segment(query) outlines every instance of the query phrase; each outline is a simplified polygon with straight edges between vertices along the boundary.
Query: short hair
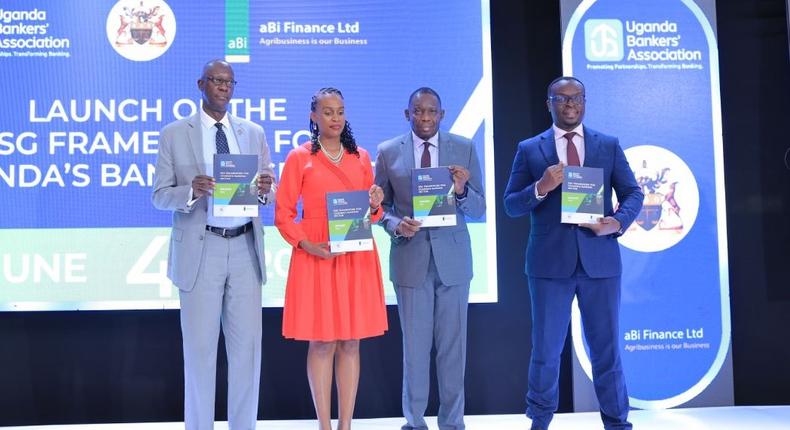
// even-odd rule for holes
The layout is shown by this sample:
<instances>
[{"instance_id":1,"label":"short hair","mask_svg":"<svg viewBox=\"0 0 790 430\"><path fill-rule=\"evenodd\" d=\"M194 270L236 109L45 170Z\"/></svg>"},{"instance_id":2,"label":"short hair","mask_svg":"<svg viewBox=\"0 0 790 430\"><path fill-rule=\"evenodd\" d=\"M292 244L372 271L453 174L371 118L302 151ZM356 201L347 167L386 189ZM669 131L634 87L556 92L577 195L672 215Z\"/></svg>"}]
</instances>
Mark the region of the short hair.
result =
<instances>
[{"instance_id":1,"label":"short hair","mask_svg":"<svg viewBox=\"0 0 790 430\"><path fill-rule=\"evenodd\" d=\"M231 72L235 74L231 65L231 64L224 60L217 58L209 61L204 64L201 74L201 80L207 76L206 72L213 66L218 64L228 68Z\"/></svg>"},{"instance_id":2,"label":"short hair","mask_svg":"<svg viewBox=\"0 0 790 430\"><path fill-rule=\"evenodd\" d=\"M584 85L578 78L571 76L561 76L557 78L556 78L550 82L547 88L547 97L551 97L551 88L557 83L564 80L572 81L578 83L582 88L582 90L586 92L586 89Z\"/></svg>"},{"instance_id":3,"label":"short hair","mask_svg":"<svg viewBox=\"0 0 790 430\"><path fill-rule=\"evenodd\" d=\"M438 101L440 108L442 104L441 98L437 92L433 89L429 87L420 87L413 92L409 97L407 106L411 106L412 100L420 94L430 94L436 97Z\"/></svg>"}]
</instances>

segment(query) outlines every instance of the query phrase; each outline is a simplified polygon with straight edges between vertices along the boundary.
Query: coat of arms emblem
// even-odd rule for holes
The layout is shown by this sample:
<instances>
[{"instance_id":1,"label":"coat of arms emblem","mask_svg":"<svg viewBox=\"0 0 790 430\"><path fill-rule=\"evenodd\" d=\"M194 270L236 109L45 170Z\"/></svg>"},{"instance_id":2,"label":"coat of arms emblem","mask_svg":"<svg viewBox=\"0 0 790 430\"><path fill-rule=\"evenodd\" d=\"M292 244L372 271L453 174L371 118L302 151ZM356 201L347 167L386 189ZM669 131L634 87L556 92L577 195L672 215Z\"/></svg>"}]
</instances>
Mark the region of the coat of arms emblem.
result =
<instances>
[{"instance_id":1,"label":"coat of arms emblem","mask_svg":"<svg viewBox=\"0 0 790 430\"><path fill-rule=\"evenodd\" d=\"M672 180L670 176L671 168L667 167L660 169L649 169L647 160L642 160L642 166L635 174L637 181L645 196L642 209L635 222L639 226L648 231L656 227L662 230L683 230L683 223L680 213L681 208L675 198L675 191L678 184L678 180Z\"/></svg>"},{"instance_id":2,"label":"coat of arms emblem","mask_svg":"<svg viewBox=\"0 0 790 430\"><path fill-rule=\"evenodd\" d=\"M131 45L135 43L142 45L158 46L162 47L166 46L168 42L168 38L165 21L165 15L161 10L161 6L146 7L144 1L140 1L138 6L129 7L125 5L118 17L119 21L116 33L115 45L120 46Z\"/></svg>"},{"instance_id":3,"label":"coat of arms emblem","mask_svg":"<svg viewBox=\"0 0 790 430\"><path fill-rule=\"evenodd\" d=\"M642 252L657 252L670 248L682 240L694 226L699 210L699 190L694 174L686 163L674 153L663 147L652 145L639 145L625 149L625 154L632 168L637 183L644 195L643 206L624 235L619 238L620 244L630 249Z\"/></svg>"}]
</instances>

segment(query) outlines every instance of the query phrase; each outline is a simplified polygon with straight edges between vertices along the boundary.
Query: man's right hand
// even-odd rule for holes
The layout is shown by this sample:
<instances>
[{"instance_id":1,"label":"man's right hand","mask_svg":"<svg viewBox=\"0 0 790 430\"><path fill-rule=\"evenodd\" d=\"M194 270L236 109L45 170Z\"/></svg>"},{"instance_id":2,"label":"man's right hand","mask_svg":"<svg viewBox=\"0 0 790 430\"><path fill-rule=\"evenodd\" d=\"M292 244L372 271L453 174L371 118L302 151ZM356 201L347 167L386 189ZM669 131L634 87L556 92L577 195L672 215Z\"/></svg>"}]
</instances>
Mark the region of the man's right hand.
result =
<instances>
[{"instance_id":1,"label":"man's right hand","mask_svg":"<svg viewBox=\"0 0 790 430\"><path fill-rule=\"evenodd\" d=\"M398 225L396 229L397 233L402 236L408 238L412 237L420 230L421 222L413 219L407 216L405 216Z\"/></svg>"},{"instance_id":2,"label":"man's right hand","mask_svg":"<svg viewBox=\"0 0 790 430\"><path fill-rule=\"evenodd\" d=\"M208 196L212 195L215 186L215 182L214 178L204 175L197 175L192 181L193 198L199 198L204 196Z\"/></svg>"},{"instance_id":3,"label":"man's right hand","mask_svg":"<svg viewBox=\"0 0 790 430\"><path fill-rule=\"evenodd\" d=\"M559 186L563 181L563 169L565 165L561 161L560 163L547 167L544 172L543 175L536 184L538 195L542 196L547 194Z\"/></svg>"}]
</instances>

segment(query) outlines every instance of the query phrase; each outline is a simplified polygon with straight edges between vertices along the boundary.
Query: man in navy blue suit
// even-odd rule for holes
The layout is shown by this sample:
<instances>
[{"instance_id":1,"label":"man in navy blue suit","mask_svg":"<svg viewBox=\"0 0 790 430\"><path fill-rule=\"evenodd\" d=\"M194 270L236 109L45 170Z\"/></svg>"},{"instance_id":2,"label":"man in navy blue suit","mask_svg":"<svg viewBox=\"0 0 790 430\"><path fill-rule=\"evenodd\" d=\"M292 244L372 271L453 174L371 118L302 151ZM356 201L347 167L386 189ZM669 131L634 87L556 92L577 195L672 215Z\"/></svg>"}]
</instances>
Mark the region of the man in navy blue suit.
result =
<instances>
[{"instance_id":1,"label":"man in navy blue suit","mask_svg":"<svg viewBox=\"0 0 790 430\"><path fill-rule=\"evenodd\" d=\"M509 216L516 217L530 214L531 222L525 269L528 278L532 307L532 354L530 362L527 401L527 415L532 421L532 429L547 429L557 408L560 358L569 325L573 298L577 296L586 339L589 345L594 385L604 426L608 430L633 428L627 420L629 402L619 352L619 321L621 258L617 237L623 234L639 213L644 198L617 138L605 135L582 125L585 109L585 87L577 78L560 76L549 84L547 106L553 120L553 126L539 135L520 142L504 197L505 209ZM603 168L604 190L604 217L594 224L561 224L561 187L565 165ZM612 205L612 188L616 194L619 204L616 212Z\"/></svg>"}]
</instances>

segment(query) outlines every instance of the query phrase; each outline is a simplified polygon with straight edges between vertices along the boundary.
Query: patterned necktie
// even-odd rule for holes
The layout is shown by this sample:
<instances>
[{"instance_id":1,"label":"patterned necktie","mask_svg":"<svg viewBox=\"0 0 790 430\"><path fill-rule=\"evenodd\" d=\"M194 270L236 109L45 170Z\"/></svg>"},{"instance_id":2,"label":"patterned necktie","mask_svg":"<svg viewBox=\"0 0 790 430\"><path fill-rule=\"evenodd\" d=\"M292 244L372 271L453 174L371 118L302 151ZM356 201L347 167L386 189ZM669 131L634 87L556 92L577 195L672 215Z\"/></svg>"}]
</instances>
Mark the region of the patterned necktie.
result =
<instances>
[{"instance_id":1,"label":"patterned necktie","mask_svg":"<svg viewBox=\"0 0 790 430\"><path fill-rule=\"evenodd\" d=\"M563 136L567 141L567 166L580 166L580 161L576 146L573 142L573 137L577 134L574 132L569 132Z\"/></svg>"},{"instance_id":2,"label":"patterned necktie","mask_svg":"<svg viewBox=\"0 0 790 430\"><path fill-rule=\"evenodd\" d=\"M423 147L424 145L423 152L421 158L421 168L427 168L431 167L431 158L429 150L429 146L432 145L428 142L423 142Z\"/></svg>"},{"instance_id":3,"label":"patterned necktie","mask_svg":"<svg viewBox=\"0 0 790 430\"><path fill-rule=\"evenodd\" d=\"M214 127L217 127L217 131L215 139L217 154L225 154L229 153L229 147L226 134L223 130L222 123L216 123Z\"/></svg>"}]
</instances>

